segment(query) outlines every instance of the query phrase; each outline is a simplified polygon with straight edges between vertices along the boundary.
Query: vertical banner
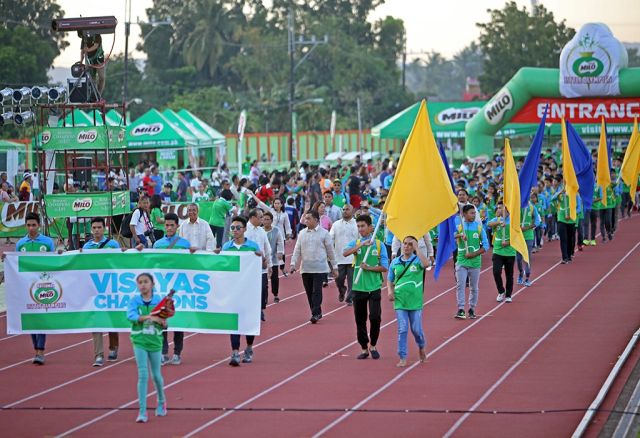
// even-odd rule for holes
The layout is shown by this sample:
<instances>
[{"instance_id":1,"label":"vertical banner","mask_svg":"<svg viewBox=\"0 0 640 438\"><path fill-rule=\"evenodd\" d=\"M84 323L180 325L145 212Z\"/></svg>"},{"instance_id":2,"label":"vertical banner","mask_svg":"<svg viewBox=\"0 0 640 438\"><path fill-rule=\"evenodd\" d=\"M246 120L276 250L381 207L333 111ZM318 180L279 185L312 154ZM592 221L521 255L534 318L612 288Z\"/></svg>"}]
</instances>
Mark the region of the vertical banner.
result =
<instances>
[{"instance_id":1,"label":"vertical banner","mask_svg":"<svg viewBox=\"0 0 640 438\"><path fill-rule=\"evenodd\" d=\"M336 111L334 110L331 115L330 130L330 141L331 151L335 153L335 141L336 119ZM327 150L327 153L329 153L329 150Z\"/></svg>"},{"instance_id":2,"label":"vertical banner","mask_svg":"<svg viewBox=\"0 0 640 438\"><path fill-rule=\"evenodd\" d=\"M49 253L8 253L5 265L8 334L39 333L75 333L117 331L130 331L131 323L127 318L127 309L132 298L138 295L135 278L142 273L150 273L155 279L154 293L163 296L174 288L176 315L168 320L169 330L208 333L222 333L258 335L260 330L261 259L252 253L215 254L200 252L194 254L176 250L145 250L143 255L134 249L123 253L117 250L98 250L89 252L71 252L60 255Z\"/></svg>"},{"instance_id":3,"label":"vertical banner","mask_svg":"<svg viewBox=\"0 0 640 438\"><path fill-rule=\"evenodd\" d=\"M243 177L242 166L242 152L244 133L246 125L246 112L244 109L240 114L238 122L238 138L237 153L238 169L238 173L239 177Z\"/></svg>"}]
</instances>

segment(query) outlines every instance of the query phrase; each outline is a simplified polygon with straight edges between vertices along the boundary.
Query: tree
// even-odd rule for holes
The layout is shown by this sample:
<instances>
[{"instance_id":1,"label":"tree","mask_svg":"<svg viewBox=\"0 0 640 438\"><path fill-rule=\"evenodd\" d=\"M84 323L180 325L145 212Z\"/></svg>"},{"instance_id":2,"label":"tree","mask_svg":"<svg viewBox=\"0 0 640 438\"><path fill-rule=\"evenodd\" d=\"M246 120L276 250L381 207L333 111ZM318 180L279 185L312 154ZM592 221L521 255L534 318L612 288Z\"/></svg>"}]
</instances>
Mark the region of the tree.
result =
<instances>
[{"instance_id":1,"label":"tree","mask_svg":"<svg viewBox=\"0 0 640 438\"><path fill-rule=\"evenodd\" d=\"M637 48L629 48L627 49L628 57L628 67L640 67L640 50Z\"/></svg>"},{"instance_id":2,"label":"tree","mask_svg":"<svg viewBox=\"0 0 640 438\"><path fill-rule=\"evenodd\" d=\"M494 94L522 67L528 66L535 67L557 67L559 63L559 56L563 46L575 35L575 30L566 26L565 20L557 23L552 12L547 11L545 7L541 5L535 6L530 14L526 7L519 9L516 3L512 1L505 5L503 9L488 10L491 16L490 22L476 24L482 30L479 39L480 48L484 56L484 73L479 77L482 91L489 94Z\"/></svg>"}]
</instances>

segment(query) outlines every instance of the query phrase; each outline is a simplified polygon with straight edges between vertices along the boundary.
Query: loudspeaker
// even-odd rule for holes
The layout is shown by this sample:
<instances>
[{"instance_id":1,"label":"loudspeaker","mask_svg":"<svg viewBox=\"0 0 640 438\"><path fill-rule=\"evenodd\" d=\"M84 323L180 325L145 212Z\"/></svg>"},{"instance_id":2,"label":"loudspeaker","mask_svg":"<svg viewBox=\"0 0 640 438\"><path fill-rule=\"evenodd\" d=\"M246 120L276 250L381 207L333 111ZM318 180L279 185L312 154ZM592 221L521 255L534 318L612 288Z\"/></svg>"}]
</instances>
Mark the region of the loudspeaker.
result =
<instances>
[{"instance_id":1,"label":"loudspeaker","mask_svg":"<svg viewBox=\"0 0 640 438\"><path fill-rule=\"evenodd\" d=\"M69 98L69 102L74 103L85 103L89 102L88 97L89 93L88 90L87 77L68 79Z\"/></svg>"}]
</instances>

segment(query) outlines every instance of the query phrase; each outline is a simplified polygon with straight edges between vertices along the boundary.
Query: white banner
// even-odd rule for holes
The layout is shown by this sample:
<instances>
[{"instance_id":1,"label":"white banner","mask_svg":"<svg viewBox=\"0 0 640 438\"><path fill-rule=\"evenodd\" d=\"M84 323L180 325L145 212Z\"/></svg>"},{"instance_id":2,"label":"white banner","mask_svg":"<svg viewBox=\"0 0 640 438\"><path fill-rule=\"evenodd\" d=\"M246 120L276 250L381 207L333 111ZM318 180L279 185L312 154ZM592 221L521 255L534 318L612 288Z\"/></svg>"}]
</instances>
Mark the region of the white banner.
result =
<instances>
[{"instance_id":1,"label":"white banner","mask_svg":"<svg viewBox=\"0 0 640 438\"><path fill-rule=\"evenodd\" d=\"M140 273L149 272L155 279L154 293L164 296L172 289L177 290L174 296L176 312L168 321L170 330L206 333L219 333L260 335L261 259L252 253L229 253L217 255L203 252L190 253L177 250L145 250L141 253L135 250L124 252L117 250L96 250L82 253L74 251L60 255L52 253L8 253L5 265L8 334L37 333L81 333L85 332L130 331L131 324L125 316L130 299L138 294L135 279Z\"/></svg>"},{"instance_id":2,"label":"white banner","mask_svg":"<svg viewBox=\"0 0 640 438\"><path fill-rule=\"evenodd\" d=\"M619 70L628 66L628 56L625 48L613 35L611 31L604 23L589 23L584 25L564 47L560 56L560 82L559 87L561 95L569 98L593 96L616 96L620 94L619 85Z\"/></svg>"}]
</instances>

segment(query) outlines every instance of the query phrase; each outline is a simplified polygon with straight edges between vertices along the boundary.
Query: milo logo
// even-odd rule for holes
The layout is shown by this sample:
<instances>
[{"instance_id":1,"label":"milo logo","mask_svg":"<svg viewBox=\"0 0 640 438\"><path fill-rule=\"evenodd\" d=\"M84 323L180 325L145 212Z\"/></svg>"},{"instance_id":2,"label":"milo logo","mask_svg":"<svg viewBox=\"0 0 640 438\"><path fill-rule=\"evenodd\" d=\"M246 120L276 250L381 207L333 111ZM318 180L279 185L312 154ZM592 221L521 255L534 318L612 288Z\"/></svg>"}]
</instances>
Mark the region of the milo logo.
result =
<instances>
[{"instance_id":1,"label":"milo logo","mask_svg":"<svg viewBox=\"0 0 640 438\"><path fill-rule=\"evenodd\" d=\"M49 131L43 131L41 135L41 139L43 144L47 144L51 139L51 132Z\"/></svg>"},{"instance_id":2,"label":"milo logo","mask_svg":"<svg viewBox=\"0 0 640 438\"><path fill-rule=\"evenodd\" d=\"M575 74L580 77L597 77L603 72L605 67L603 62L599 59L593 56L594 52L582 52L580 57L575 60L572 66L572 69Z\"/></svg>"},{"instance_id":3,"label":"milo logo","mask_svg":"<svg viewBox=\"0 0 640 438\"><path fill-rule=\"evenodd\" d=\"M479 110L479 108L449 108L444 110L437 114L436 119L436 123L440 125L447 125L470 120Z\"/></svg>"},{"instance_id":4,"label":"milo logo","mask_svg":"<svg viewBox=\"0 0 640 438\"><path fill-rule=\"evenodd\" d=\"M92 205L92 199L90 198L83 198L85 199L80 199L74 200L73 204L72 205L72 211L77 212L90 209Z\"/></svg>"},{"instance_id":5,"label":"milo logo","mask_svg":"<svg viewBox=\"0 0 640 438\"><path fill-rule=\"evenodd\" d=\"M131 135L134 136L150 135L151 136L159 134L164 128L163 124L159 123L155 123L151 124L141 124L136 127L131 131Z\"/></svg>"},{"instance_id":6,"label":"milo logo","mask_svg":"<svg viewBox=\"0 0 640 438\"><path fill-rule=\"evenodd\" d=\"M46 306L52 306L62 299L62 288L58 281L52 280L49 274L45 272L40 275L40 279L32 284L30 290L30 295L35 304Z\"/></svg>"},{"instance_id":7,"label":"milo logo","mask_svg":"<svg viewBox=\"0 0 640 438\"><path fill-rule=\"evenodd\" d=\"M497 125L503 118L507 111L513 108L513 98L510 92L507 88L503 88L486 106L484 110L485 119L492 125Z\"/></svg>"},{"instance_id":8,"label":"milo logo","mask_svg":"<svg viewBox=\"0 0 640 438\"><path fill-rule=\"evenodd\" d=\"M81 144L84 143L90 142L94 142L97 138L97 132L95 129L91 129L93 130L81 131L79 132L77 138L77 142Z\"/></svg>"}]
</instances>

